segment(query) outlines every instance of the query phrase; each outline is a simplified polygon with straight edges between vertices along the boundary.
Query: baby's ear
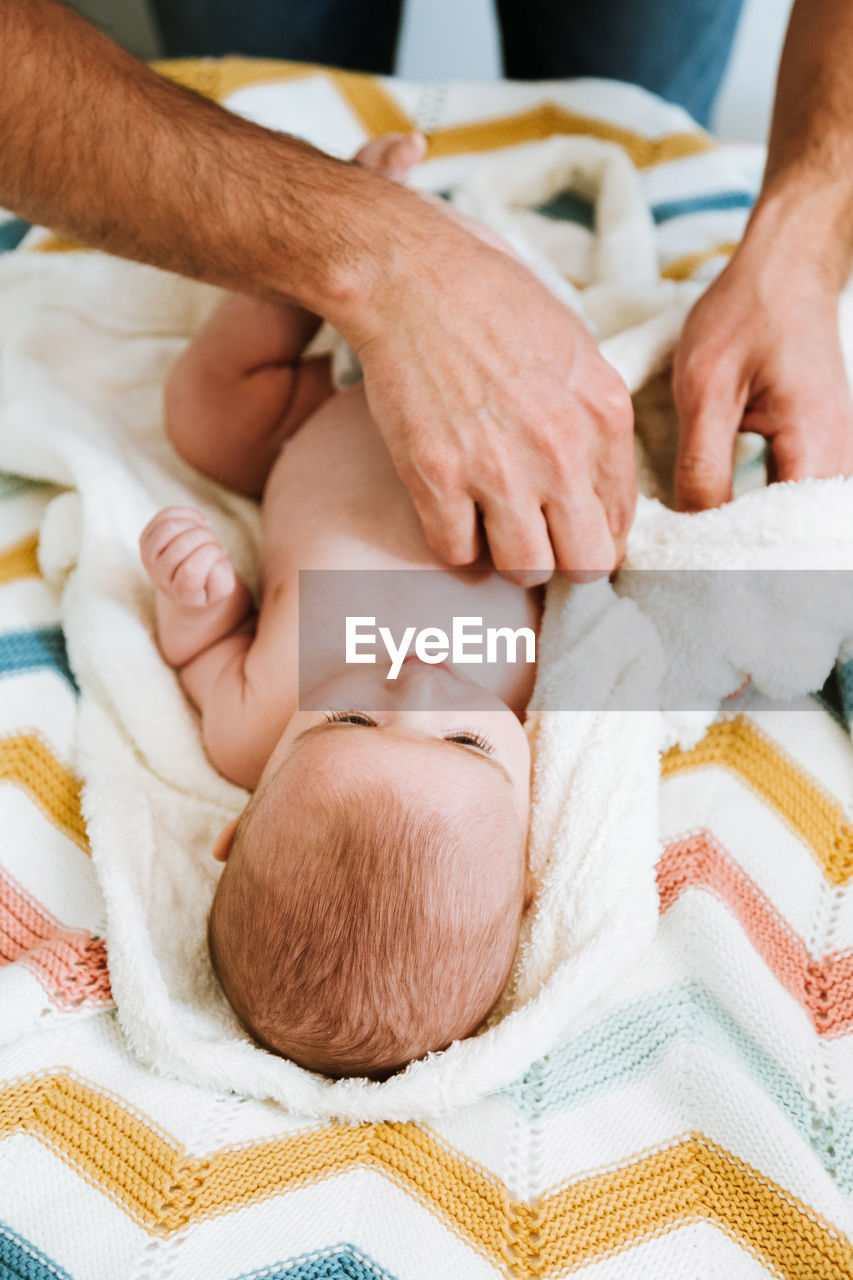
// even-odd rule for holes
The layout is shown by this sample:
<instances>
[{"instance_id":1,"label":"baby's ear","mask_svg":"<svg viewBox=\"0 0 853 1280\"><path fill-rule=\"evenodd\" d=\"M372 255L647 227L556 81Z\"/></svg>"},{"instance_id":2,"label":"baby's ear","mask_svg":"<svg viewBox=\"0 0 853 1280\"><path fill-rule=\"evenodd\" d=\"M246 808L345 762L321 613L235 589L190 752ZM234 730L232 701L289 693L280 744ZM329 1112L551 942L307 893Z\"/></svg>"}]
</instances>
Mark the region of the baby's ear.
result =
<instances>
[{"instance_id":1,"label":"baby's ear","mask_svg":"<svg viewBox=\"0 0 853 1280\"><path fill-rule=\"evenodd\" d=\"M236 830L240 820L239 816L230 821L220 833L216 840L212 852L214 858L224 863L227 859L229 855Z\"/></svg>"}]
</instances>

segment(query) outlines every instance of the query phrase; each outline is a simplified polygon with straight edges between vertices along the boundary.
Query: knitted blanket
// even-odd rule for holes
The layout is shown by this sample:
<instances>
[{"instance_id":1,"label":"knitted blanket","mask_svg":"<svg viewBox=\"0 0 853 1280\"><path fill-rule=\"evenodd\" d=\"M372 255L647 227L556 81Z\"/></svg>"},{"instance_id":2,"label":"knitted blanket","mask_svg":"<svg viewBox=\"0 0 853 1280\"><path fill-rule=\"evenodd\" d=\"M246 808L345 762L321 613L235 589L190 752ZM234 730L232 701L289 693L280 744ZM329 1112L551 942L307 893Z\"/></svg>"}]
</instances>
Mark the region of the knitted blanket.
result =
<instances>
[{"instance_id":1,"label":"knitted blanket","mask_svg":"<svg viewBox=\"0 0 853 1280\"><path fill-rule=\"evenodd\" d=\"M3 810L0 1076L0 1276L279 1276L560 1275L594 1263L601 1274L846 1276L851 1273L848 1229L851 1144L846 957L853 929L844 889L851 872L850 745L840 723L808 699L771 712L752 691L735 717L711 726L701 743L666 756L663 787L643 803L661 824L665 848L654 875L656 927L631 963L609 970L595 1003L579 1003L543 1055L488 1097L447 1111L428 1123L313 1124L264 1103L150 1074L132 1055L109 1007L102 899L92 871L76 781L68 766L79 715L59 629L57 595L76 552L70 502L10 479L0 514L0 638ZM624 149L668 142L663 126L649 137L593 116L579 123L565 103L631 101L630 122L674 120L671 110L624 89L583 86L518 87L523 103L552 103L481 127L483 148L498 134L515 142L528 129L618 130ZM419 123L417 87L299 72L307 101L404 101ZM446 90L463 118L481 92L510 114L510 86ZM204 75L282 78L287 68L205 64ZM175 347L208 303L183 303ZM55 259L31 288L56 297ZM720 161L703 136L684 128L698 155ZM35 545L42 526L49 583L39 577ZM23 242L26 248L60 247L36 230ZM457 124L459 146L474 151L478 137ZM842 666L830 691L843 696L851 671ZM581 243L582 201L567 212ZM223 516L242 528L245 512L224 505ZM119 606L136 589L116 581ZM67 582L63 616L79 575ZM667 262L662 217L658 256ZM432 140L441 158L443 129Z\"/></svg>"}]
</instances>

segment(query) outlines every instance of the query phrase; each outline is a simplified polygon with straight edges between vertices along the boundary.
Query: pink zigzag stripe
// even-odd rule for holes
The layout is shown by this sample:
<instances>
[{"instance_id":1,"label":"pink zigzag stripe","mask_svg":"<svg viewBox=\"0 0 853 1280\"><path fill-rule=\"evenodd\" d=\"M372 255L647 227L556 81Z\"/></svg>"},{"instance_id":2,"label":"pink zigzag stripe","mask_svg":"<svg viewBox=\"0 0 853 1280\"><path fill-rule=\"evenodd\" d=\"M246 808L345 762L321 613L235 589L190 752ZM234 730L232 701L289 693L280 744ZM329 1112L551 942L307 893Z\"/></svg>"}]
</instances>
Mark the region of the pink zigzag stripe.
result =
<instances>
[{"instance_id":1,"label":"pink zigzag stripe","mask_svg":"<svg viewBox=\"0 0 853 1280\"><path fill-rule=\"evenodd\" d=\"M53 1004L64 1010L86 1006L107 1006L112 1003L105 943L84 931L66 927L26 893L5 871L0 870L0 966L18 962L27 968L41 984Z\"/></svg>"},{"instance_id":2,"label":"pink zigzag stripe","mask_svg":"<svg viewBox=\"0 0 853 1280\"><path fill-rule=\"evenodd\" d=\"M853 1028L853 954L848 949L813 958L802 940L749 876L731 858L709 831L701 830L668 842L659 863L657 875L661 915L687 890L696 888L712 894L722 901L737 919L752 944L779 981L802 1005L819 1035L829 1038L847 1033Z\"/></svg>"}]
</instances>

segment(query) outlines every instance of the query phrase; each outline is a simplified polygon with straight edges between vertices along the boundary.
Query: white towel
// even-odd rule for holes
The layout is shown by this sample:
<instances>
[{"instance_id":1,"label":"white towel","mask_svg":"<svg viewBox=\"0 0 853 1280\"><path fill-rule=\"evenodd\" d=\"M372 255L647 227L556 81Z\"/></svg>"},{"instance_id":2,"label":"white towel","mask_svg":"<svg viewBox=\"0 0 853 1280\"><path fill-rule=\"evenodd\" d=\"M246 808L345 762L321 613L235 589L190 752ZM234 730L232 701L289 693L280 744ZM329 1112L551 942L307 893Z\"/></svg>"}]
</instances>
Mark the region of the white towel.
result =
<instances>
[{"instance_id":1,"label":"white towel","mask_svg":"<svg viewBox=\"0 0 853 1280\"><path fill-rule=\"evenodd\" d=\"M852 626L850 600L837 599L819 620L821 635L803 664L801 636L747 654L715 630L716 606L697 588L689 602L663 585L627 571L617 592L605 583L550 587L539 650L540 672L528 720L535 765L530 854L539 889L508 989L482 1033L423 1060L386 1082L329 1081L256 1048L242 1033L212 976L205 944L205 920L219 867L209 856L215 835L247 797L215 772L201 748L197 719L153 641L153 595L137 556L137 535L155 510L170 502L201 506L241 571L251 582L259 538L257 507L201 478L177 459L162 435L161 391L164 372L220 296L216 290L94 254L50 257L23 253L0 263L0 468L55 482L65 490L49 506L41 537L42 570L60 592L69 656L81 688L76 763L84 781L84 811L106 907L111 979L122 1027L136 1053L155 1068L203 1085L273 1100L303 1116L351 1119L421 1119L472 1101L516 1079L631 968L652 938L658 918L654 871L658 850L657 781L660 748L699 729L743 669L772 693L798 694L821 683ZM659 281L652 265L649 210L614 146L580 137L516 149L488 159L461 192L460 203L508 231L546 278L560 245L537 238L535 222L515 206L564 185L569 171L597 196L597 285L571 299L605 340L605 351L635 388L663 365L698 286ZM716 512L677 516L654 499L641 499L626 570L853 566L853 482L824 481L757 491ZM687 651L704 663L703 712L681 718L655 710L662 692L678 693L679 657ZM769 605L785 616L785 593Z\"/></svg>"}]
</instances>

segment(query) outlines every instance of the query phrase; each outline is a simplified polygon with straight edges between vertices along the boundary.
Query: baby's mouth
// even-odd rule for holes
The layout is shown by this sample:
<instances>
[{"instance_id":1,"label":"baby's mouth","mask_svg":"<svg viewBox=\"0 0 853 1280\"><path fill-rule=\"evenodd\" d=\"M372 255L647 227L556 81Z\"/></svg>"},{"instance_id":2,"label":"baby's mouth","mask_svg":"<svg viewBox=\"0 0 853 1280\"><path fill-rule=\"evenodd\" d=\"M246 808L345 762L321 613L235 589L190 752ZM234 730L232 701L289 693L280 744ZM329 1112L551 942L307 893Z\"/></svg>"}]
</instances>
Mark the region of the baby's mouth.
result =
<instances>
[{"instance_id":1,"label":"baby's mouth","mask_svg":"<svg viewBox=\"0 0 853 1280\"><path fill-rule=\"evenodd\" d=\"M410 654L403 661L401 665L401 671L411 664L417 664L431 670L445 672L453 679L468 684L476 683L467 676L461 673L456 665L448 660L437 662L427 662L414 654Z\"/></svg>"}]
</instances>

